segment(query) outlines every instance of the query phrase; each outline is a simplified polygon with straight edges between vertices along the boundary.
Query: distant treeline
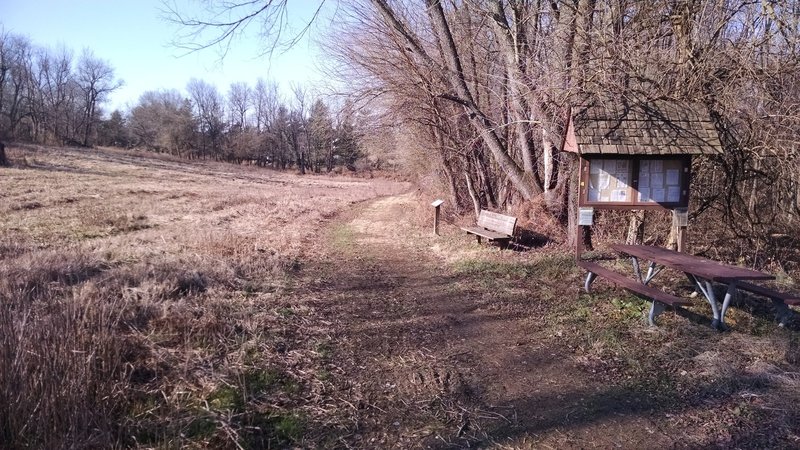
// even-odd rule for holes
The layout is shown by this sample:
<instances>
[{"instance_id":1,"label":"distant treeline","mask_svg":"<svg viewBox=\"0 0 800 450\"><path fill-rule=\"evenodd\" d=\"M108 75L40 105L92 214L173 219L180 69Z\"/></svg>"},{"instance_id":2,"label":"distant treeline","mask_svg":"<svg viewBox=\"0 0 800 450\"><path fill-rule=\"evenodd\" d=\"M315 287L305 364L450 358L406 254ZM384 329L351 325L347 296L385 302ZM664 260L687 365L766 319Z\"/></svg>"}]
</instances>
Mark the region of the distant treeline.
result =
<instances>
[{"instance_id":1,"label":"distant treeline","mask_svg":"<svg viewBox=\"0 0 800 450\"><path fill-rule=\"evenodd\" d=\"M106 119L101 108L107 100L109 94L121 86L111 65L86 50L76 59L72 51L64 47L54 50L34 45L28 37L5 32L0 37L0 139L55 145L100 145L142 148L189 158L209 158L234 162L244 162L283 169L296 168L302 173L309 169L316 172L333 170L337 165L353 169L363 155L354 123L354 112L346 107L334 115L326 103L319 99L312 100L303 88L295 87L291 106L281 100L276 84L259 79L255 86L233 82L224 96L214 85L194 78L187 84L188 97L175 90L145 92L129 111L113 111Z\"/></svg>"},{"instance_id":2,"label":"distant treeline","mask_svg":"<svg viewBox=\"0 0 800 450\"><path fill-rule=\"evenodd\" d=\"M294 88L294 98L291 105L284 104L279 96L277 85L260 79L254 87L238 82L231 85L225 96L215 86L202 80L192 79L187 86L188 98L174 90L145 92L127 115L115 110L98 128L97 142L102 145L145 148L191 158L209 158L234 162L245 162L282 169L297 168L302 174L307 170L318 172L332 170L336 165L355 169L355 163L363 156L352 113L346 110L334 115L328 105L319 98L309 103L307 92L301 88Z\"/></svg>"},{"instance_id":3,"label":"distant treeline","mask_svg":"<svg viewBox=\"0 0 800 450\"><path fill-rule=\"evenodd\" d=\"M55 50L34 46L28 37L9 33L1 33L0 38L0 138L51 144L92 145L101 121L100 105L106 100L109 93L121 86L121 82L116 79L113 68L105 61L97 57L89 50L84 50L77 59L71 50L64 47Z\"/></svg>"}]
</instances>

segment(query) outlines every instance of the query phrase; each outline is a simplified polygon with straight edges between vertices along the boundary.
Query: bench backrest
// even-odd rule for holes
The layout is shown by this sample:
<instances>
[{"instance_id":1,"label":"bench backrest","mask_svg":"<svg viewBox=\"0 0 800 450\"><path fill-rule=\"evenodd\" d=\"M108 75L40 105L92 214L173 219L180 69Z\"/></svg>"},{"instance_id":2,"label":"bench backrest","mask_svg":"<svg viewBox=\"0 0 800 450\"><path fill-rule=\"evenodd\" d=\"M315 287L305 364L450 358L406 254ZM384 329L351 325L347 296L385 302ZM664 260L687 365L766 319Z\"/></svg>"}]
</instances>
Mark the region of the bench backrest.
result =
<instances>
[{"instance_id":1,"label":"bench backrest","mask_svg":"<svg viewBox=\"0 0 800 450\"><path fill-rule=\"evenodd\" d=\"M477 225L486 229L510 235L513 235L517 219L514 217L492 212L481 209L477 223Z\"/></svg>"}]
</instances>

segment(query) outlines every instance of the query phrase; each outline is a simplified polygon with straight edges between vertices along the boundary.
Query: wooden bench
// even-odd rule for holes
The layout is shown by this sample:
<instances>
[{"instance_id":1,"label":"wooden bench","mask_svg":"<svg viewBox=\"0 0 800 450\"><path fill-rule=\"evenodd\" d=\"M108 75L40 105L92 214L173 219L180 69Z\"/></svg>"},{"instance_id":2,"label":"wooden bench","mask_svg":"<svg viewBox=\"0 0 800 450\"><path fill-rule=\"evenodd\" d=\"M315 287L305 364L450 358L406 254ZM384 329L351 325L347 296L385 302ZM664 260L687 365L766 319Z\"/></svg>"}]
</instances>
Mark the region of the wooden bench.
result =
<instances>
[{"instance_id":1,"label":"wooden bench","mask_svg":"<svg viewBox=\"0 0 800 450\"><path fill-rule=\"evenodd\" d=\"M793 318L794 314L788 305L800 305L800 295L792 293L784 293L758 285L746 282L739 282L736 286L740 289L771 299L776 309L776 318L781 326L790 322Z\"/></svg>"},{"instance_id":2,"label":"wooden bench","mask_svg":"<svg viewBox=\"0 0 800 450\"><path fill-rule=\"evenodd\" d=\"M678 297L667 293L660 290L637 281L623 274L589 261L578 261L578 266L584 268L588 273L585 285L586 292L590 292L590 287L596 276L601 276L616 285L631 291L635 296L653 301L648 318L650 325L655 325L655 318L662 313L667 305L673 307L691 304L690 300Z\"/></svg>"},{"instance_id":3,"label":"wooden bench","mask_svg":"<svg viewBox=\"0 0 800 450\"><path fill-rule=\"evenodd\" d=\"M494 241L503 242L507 245L513 237L517 218L485 210L481 210L478 219L476 227L462 227L460 228L468 233L476 235L479 245L482 238L486 238L490 242Z\"/></svg>"}]
</instances>

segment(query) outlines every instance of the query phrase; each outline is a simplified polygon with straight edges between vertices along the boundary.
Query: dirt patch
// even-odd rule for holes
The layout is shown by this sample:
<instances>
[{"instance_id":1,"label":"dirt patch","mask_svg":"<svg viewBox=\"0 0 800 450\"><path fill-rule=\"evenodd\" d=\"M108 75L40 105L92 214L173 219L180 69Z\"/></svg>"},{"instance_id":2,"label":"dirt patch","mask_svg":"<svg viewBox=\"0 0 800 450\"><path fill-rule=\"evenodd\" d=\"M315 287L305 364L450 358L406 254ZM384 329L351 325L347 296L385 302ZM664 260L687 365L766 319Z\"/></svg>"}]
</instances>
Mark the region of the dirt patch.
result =
<instances>
[{"instance_id":1,"label":"dirt patch","mask_svg":"<svg viewBox=\"0 0 800 450\"><path fill-rule=\"evenodd\" d=\"M439 239L407 218L422 201L409 194L374 201L339 216L309 254L320 263L306 269L314 275L303 284L317 300L309 305L331 325L333 350L341 374L336 386L353 407L350 417L356 431L343 439L354 447L411 448L459 448L492 446L502 448L632 448L755 447L798 443L796 426L788 426L795 413L768 413L768 405L788 405L783 397L790 367L753 363L739 368L742 355L732 356L728 344L747 349L748 359L786 337L778 335L760 344L741 334L718 336L702 326L673 315L660 329L650 329L643 321L646 304L610 290L598 300L579 292L581 272L561 253L530 254L480 247L451 228ZM742 406L740 400L755 392L765 407ZM765 388L764 381L780 387L780 392ZM692 357L681 346L691 342ZM773 414L775 422L762 422Z\"/></svg>"}]
</instances>

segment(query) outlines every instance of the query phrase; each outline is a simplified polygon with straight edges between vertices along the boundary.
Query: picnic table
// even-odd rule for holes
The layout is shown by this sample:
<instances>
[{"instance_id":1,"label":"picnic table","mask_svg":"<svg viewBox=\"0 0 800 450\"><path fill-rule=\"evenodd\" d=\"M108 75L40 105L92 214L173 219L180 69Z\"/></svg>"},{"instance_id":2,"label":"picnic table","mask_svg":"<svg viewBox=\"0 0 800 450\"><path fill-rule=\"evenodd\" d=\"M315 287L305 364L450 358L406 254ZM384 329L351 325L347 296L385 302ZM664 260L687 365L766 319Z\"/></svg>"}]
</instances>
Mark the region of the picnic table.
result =
<instances>
[{"instance_id":1,"label":"picnic table","mask_svg":"<svg viewBox=\"0 0 800 450\"><path fill-rule=\"evenodd\" d=\"M705 297L711 306L713 314L712 327L723 331L726 327L724 320L725 314L732 299L735 295L739 284L748 285L747 281L766 280L773 280L775 276L746 268L725 264L702 257L674 251L669 249L644 245L630 245L618 244L610 246L615 250L630 257L632 261L635 276L641 284L647 285L653 278L665 268L670 268L683 272L687 277ZM720 308L711 282L721 283L727 286L725 297ZM642 274L639 258L650 261L646 275ZM749 289L743 286L745 290Z\"/></svg>"}]
</instances>

